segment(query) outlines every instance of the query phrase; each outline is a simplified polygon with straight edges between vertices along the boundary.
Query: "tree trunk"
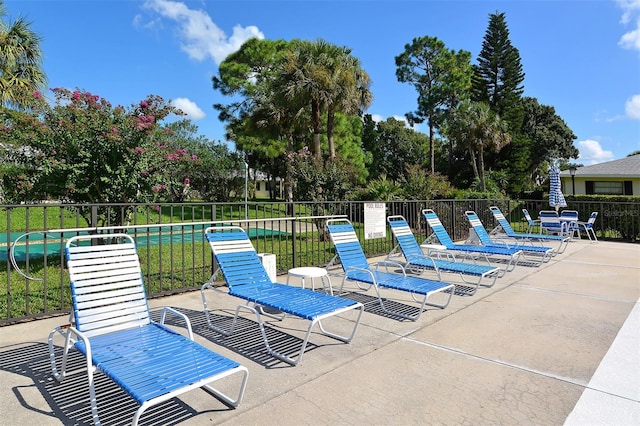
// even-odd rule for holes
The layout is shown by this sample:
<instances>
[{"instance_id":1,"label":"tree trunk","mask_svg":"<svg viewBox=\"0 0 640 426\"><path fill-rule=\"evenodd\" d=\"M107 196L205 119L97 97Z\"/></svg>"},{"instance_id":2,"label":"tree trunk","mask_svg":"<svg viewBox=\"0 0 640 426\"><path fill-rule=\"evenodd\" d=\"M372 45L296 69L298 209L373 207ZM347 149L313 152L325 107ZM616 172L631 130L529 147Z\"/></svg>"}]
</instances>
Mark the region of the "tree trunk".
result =
<instances>
[{"instance_id":1,"label":"tree trunk","mask_svg":"<svg viewBox=\"0 0 640 426\"><path fill-rule=\"evenodd\" d=\"M430 166L431 174L434 175L435 173L435 157L434 136L434 127L431 121L433 120L429 120L429 138L430 162Z\"/></svg>"},{"instance_id":2,"label":"tree trunk","mask_svg":"<svg viewBox=\"0 0 640 426\"><path fill-rule=\"evenodd\" d=\"M478 171L478 168L476 160L475 151L471 148L469 148L469 152L471 157L471 161L474 174L474 177L479 180L480 179Z\"/></svg>"},{"instance_id":3,"label":"tree trunk","mask_svg":"<svg viewBox=\"0 0 640 426\"><path fill-rule=\"evenodd\" d=\"M483 192L486 192L485 172L484 167L484 165L483 150L481 146L479 153L479 164L480 178L482 186Z\"/></svg>"},{"instance_id":4,"label":"tree trunk","mask_svg":"<svg viewBox=\"0 0 640 426\"><path fill-rule=\"evenodd\" d=\"M314 149L314 153L317 159L322 159L321 144L321 133L320 124L321 120L319 103L314 99L311 106L312 112L313 139Z\"/></svg>"},{"instance_id":5,"label":"tree trunk","mask_svg":"<svg viewBox=\"0 0 640 426\"><path fill-rule=\"evenodd\" d=\"M335 115L333 107L329 107L327 114L327 132L329 152L329 156L331 160L335 160L336 154L333 132L335 123Z\"/></svg>"}]
</instances>

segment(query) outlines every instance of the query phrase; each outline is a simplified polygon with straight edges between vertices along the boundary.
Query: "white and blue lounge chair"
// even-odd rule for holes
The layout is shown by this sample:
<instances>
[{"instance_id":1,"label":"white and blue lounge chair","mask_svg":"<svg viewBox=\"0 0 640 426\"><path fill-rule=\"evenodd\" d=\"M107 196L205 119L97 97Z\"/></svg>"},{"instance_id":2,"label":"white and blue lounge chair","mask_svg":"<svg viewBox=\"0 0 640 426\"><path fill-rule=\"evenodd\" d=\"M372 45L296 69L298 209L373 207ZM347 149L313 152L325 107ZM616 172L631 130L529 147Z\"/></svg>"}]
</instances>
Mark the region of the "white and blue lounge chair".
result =
<instances>
[{"instance_id":1,"label":"white and blue lounge chair","mask_svg":"<svg viewBox=\"0 0 640 426\"><path fill-rule=\"evenodd\" d=\"M301 360L313 327L317 324L323 334L346 343L350 342L356 333L364 307L361 303L355 301L284 284L273 282L262 264L258 255L246 233L240 226L223 226L221 227L210 227L205 230L205 236L210 245L221 272L228 286L228 295L246 300L246 304L237 307L231 328L228 332L212 324L205 296L205 289L215 289L213 282L219 271L214 272L210 280L202 286L201 293L208 325L214 330L224 335L233 334L240 310L245 309L256 315L264 342L269 354L292 365L297 365ZM278 352L270 347L261 315L276 317L264 311L264 307L310 321L298 357L294 358ZM326 331L321 322L326 319L352 310L359 310L350 336L343 336Z\"/></svg>"},{"instance_id":2,"label":"white and blue lounge chair","mask_svg":"<svg viewBox=\"0 0 640 426\"><path fill-rule=\"evenodd\" d=\"M578 221L577 225L578 227L578 234L580 230L584 230L590 241L598 242L595 232L594 227L595 222L597 218L598 212L594 210L591 214L587 222L582 221Z\"/></svg>"},{"instance_id":3,"label":"white and blue lounge chair","mask_svg":"<svg viewBox=\"0 0 640 426\"><path fill-rule=\"evenodd\" d=\"M419 318L426 305L441 308L445 308L449 303L455 290L455 286L446 282L426 279L421 277L407 275L400 263L384 261L378 263L375 269L371 269L352 225L347 219L329 219L326 224L337 254L327 267L328 270L339 257L343 272L343 277L340 292L342 290L346 281L352 281L374 287L381 309L387 314L414 321ZM381 288L393 289L411 293L414 300L420 303L417 313L411 314L401 310L390 310L381 294ZM432 303L427 301L431 296L443 292L449 293L445 303ZM389 272L388 267L402 269L402 273ZM384 271L379 270L379 266L386 266ZM420 295L422 300L417 300Z\"/></svg>"},{"instance_id":4,"label":"white and blue lounge chair","mask_svg":"<svg viewBox=\"0 0 640 426\"><path fill-rule=\"evenodd\" d=\"M456 284L456 292L471 295L475 293L480 285L487 287L493 286L500 273L500 269L490 265L458 261L443 246L444 250L436 250L425 255L422 249L416 240L405 218L399 215L386 217L393 234L398 244L392 251L387 258L392 260L400 255L404 256L405 261L403 266L416 274L428 269L436 272L438 279L442 279L441 273L443 272L459 274L462 280L470 286ZM476 278L475 282L468 281L467 276L472 276ZM399 247L401 253L396 253Z\"/></svg>"},{"instance_id":5,"label":"white and blue lounge chair","mask_svg":"<svg viewBox=\"0 0 640 426\"><path fill-rule=\"evenodd\" d=\"M558 242L559 244L556 252L560 254L563 253L571 239L569 236L563 235L546 235L531 233L519 233L515 232L506 218L497 206L491 206L490 210L499 224L490 234L495 235L498 230L501 230L506 236L515 240L518 240L526 242L536 242L542 244L542 242Z\"/></svg>"},{"instance_id":6,"label":"white and blue lounge chair","mask_svg":"<svg viewBox=\"0 0 640 426\"><path fill-rule=\"evenodd\" d=\"M527 221L528 226L527 233L531 233L535 231L537 227L540 232L540 220L538 219L533 219L530 214L526 208L523 208L522 211L526 221Z\"/></svg>"},{"instance_id":7,"label":"white and blue lounge chair","mask_svg":"<svg viewBox=\"0 0 640 426\"><path fill-rule=\"evenodd\" d=\"M504 241L492 239L484 227L481 221L475 212L471 211L466 211L465 216L468 220L480 242L483 246L490 247L504 247L522 250L523 256L530 261L532 260L531 255L536 256L536 258L532 263L537 266L544 262L548 262L556 253L553 248L545 246L537 246L525 244L514 244Z\"/></svg>"},{"instance_id":8,"label":"white and blue lounge chair","mask_svg":"<svg viewBox=\"0 0 640 426\"><path fill-rule=\"evenodd\" d=\"M75 348L85 356L93 421L96 425L100 424L94 382L94 371L101 371L119 386L140 405L131 424L136 425L145 410L195 388L202 388L230 407L235 407L242 401L249 371L238 363L214 352L194 341L190 322L184 314L170 308L163 309L160 323L151 321L138 257L133 239L125 234L77 236L69 239L65 249L70 278L73 310L72 324L54 329L49 335L50 359L54 377L59 381L65 379L69 349ZM232 398L212 387L210 383L237 373L242 377L237 399ZM167 313L184 319L188 332L187 337L163 325ZM64 337L61 371L57 369L53 338L58 334ZM98 239L106 239L117 242L109 244L98 244Z\"/></svg>"},{"instance_id":9,"label":"white and blue lounge chair","mask_svg":"<svg viewBox=\"0 0 640 426\"><path fill-rule=\"evenodd\" d=\"M480 257L484 259L487 264L492 265L492 260L497 258L505 261L506 265L501 270L501 275L514 269L518 264L519 260L522 255L522 250L509 247L492 247L470 244L464 244L454 243L435 212L431 209L423 209L422 213L431 228L436 239L450 251L455 252L463 253L465 259L476 259Z\"/></svg>"}]
</instances>

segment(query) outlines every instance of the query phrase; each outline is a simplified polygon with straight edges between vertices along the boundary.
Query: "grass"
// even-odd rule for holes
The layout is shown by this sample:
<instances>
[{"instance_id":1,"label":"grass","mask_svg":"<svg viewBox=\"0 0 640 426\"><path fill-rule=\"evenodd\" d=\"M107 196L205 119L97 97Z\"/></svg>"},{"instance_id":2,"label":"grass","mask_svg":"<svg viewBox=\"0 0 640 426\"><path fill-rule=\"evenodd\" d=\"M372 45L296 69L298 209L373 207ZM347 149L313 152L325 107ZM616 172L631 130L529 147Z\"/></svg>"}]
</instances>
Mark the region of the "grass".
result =
<instances>
[{"instance_id":1,"label":"grass","mask_svg":"<svg viewBox=\"0 0 640 426\"><path fill-rule=\"evenodd\" d=\"M216 204L194 203L183 205L162 205L159 211L152 206L139 206L121 222L131 225L143 225L188 222L204 222L226 220L261 219L286 216L286 205L282 203L251 205L245 215L244 204ZM21 205L8 208L0 209L0 233L21 233L49 229L63 229L89 227L88 223L81 215L78 205L63 206L59 205ZM309 214L309 209L305 206L300 206L297 214L301 216ZM122 217L122 211L113 205L112 211ZM108 226L110 223L102 223L98 226Z\"/></svg>"},{"instance_id":2,"label":"grass","mask_svg":"<svg viewBox=\"0 0 640 426\"><path fill-rule=\"evenodd\" d=\"M25 274L37 280L27 279L19 275L13 268L9 275L7 263L0 263L0 292L4 297L0 298L0 321L69 310L71 302L68 271L60 266L64 264L62 253L42 258L32 258L25 262L19 262L19 266ZM197 289L210 278L213 272L212 257L209 245L204 241L172 241L146 247L143 243L138 246L138 253L148 296L156 296ZM315 232L296 234L296 258L298 265L306 265L326 263L333 255L331 244L319 241ZM276 254L278 271L287 270L293 262L293 242L290 235L283 234L274 236L261 236L252 240L258 252L267 252Z\"/></svg>"}]
</instances>

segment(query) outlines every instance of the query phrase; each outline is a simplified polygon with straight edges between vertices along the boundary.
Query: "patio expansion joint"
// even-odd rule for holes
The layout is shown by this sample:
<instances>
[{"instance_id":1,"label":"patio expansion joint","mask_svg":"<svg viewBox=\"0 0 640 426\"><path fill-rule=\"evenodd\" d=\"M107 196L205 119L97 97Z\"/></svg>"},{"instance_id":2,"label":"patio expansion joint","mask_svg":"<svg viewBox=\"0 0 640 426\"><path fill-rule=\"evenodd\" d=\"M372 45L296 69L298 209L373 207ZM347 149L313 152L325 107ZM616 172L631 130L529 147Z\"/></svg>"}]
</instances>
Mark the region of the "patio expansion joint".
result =
<instances>
[{"instance_id":1,"label":"patio expansion joint","mask_svg":"<svg viewBox=\"0 0 640 426\"><path fill-rule=\"evenodd\" d=\"M549 378L585 388L588 388L588 383L571 378L558 375L526 367L497 359L493 359L472 354L463 350L449 347L428 342L422 341L408 337L403 339L403 340L407 341L439 350L463 356L477 360L518 370Z\"/></svg>"},{"instance_id":2,"label":"patio expansion joint","mask_svg":"<svg viewBox=\"0 0 640 426\"><path fill-rule=\"evenodd\" d=\"M617 265L609 263L590 262L582 261L577 261L569 259L565 259L561 262L565 263L569 263L581 265L605 266L609 268L617 268L632 269L636 269L640 270L640 264L639 266L633 265Z\"/></svg>"},{"instance_id":3,"label":"patio expansion joint","mask_svg":"<svg viewBox=\"0 0 640 426\"><path fill-rule=\"evenodd\" d=\"M512 287L520 288L527 290L568 295L574 296L578 296L591 299L613 302L628 304L634 304L634 302L630 302L624 299L608 297L582 293L567 291L553 289L538 287L530 285L522 284L513 284Z\"/></svg>"}]
</instances>

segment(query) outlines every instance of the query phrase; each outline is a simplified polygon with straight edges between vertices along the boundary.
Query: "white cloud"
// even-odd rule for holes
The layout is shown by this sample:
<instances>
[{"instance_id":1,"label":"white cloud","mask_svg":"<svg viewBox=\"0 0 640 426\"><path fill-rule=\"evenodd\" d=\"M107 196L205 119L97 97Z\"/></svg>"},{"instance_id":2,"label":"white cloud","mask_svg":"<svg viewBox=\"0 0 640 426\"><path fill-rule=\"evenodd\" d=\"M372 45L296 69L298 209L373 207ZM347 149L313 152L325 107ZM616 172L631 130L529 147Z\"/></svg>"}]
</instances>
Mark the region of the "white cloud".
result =
<instances>
[{"instance_id":1,"label":"white cloud","mask_svg":"<svg viewBox=\"0 0 640 426\"><path fill-rule=\"evenodd\" d=\"M631 24L634 28L623 35L617 44L624 49L640 50L640 0L616 0L617 4L623 11L623 15L621 18L621 24L626 25Z\"/></svg>"},{"instance_id":2,"label":"white cloud","mask_svg":"<svg viewBox=\"0 0 640 426\"><path fill-rule=\"evenodd\" d=\"M633 12L640 10L640 0L616 0L620 8L624 9L624 13L621 19L622 24L627 24L631 20L633 16Z\"/></svg>"},{"instance_id":3,"label":"white cloud","mask_svg":"<svg viewBox=\"0 0 640 426\"><path fill-rule=\"evenodd\" d=\"M629 32L625 33L621 38L618 44L622 47L626 49L636 50L640 50L640 21L638 24L638 28Z\"/></svg>"},{"instance_id":4,"label":"white cloud","mask_svg":"<svg viewBox=\"0 0 640 426\"><path fill-rule=\"evenodd\" d=\"M255 26L243 27L239 25L234 26L232 35L228 38L223 30L219 28L205 11L201 10L190 9L185 3L168 0L147 0L142 7L157 13L162 17L178 22L178 31L181 42L181 49L188 54L190 58L200 61L211 59L219 65L229 54L238 50L243 43L251 38L264 39L264 34Z\"/></svg>"},{"instance_id":5,"label":"white cloud","mask_svg":"<svg viewBox=\"0 0 640 426\"><path fill-rule=\"evenodd\" d=\"M627 117L636 120L640 120L640 94L637 94L628 99L625 104L625 110Z\"/></svg>"},{"instance_id":6,"label":"white cloud","mask_svg":"<svg viewBox=\"0 0 640 426\"><path fill-rule=\"evenodd\" d=\"M599 142L595 140L586 140L578 142L579 147L578 148L580 153L578 160L586 165L590 165L599 163L609 161L614 159L614 155L612 151L603 150L603 149Z\"/></svg>"},{"instance_id":7,"label":"white cloud","mask_svg":"<svg viewBox=\"0 0 640 426\"><path fill-rule=\"evenodd\" d=\"M172 104L177 108L181 110L186 114L188 118L194 120L198 120L203 119L206 115L204 111L198 107L196 103L192 101L187 98L177 98L172 100Z\"/></svg>"}]
</instances>

